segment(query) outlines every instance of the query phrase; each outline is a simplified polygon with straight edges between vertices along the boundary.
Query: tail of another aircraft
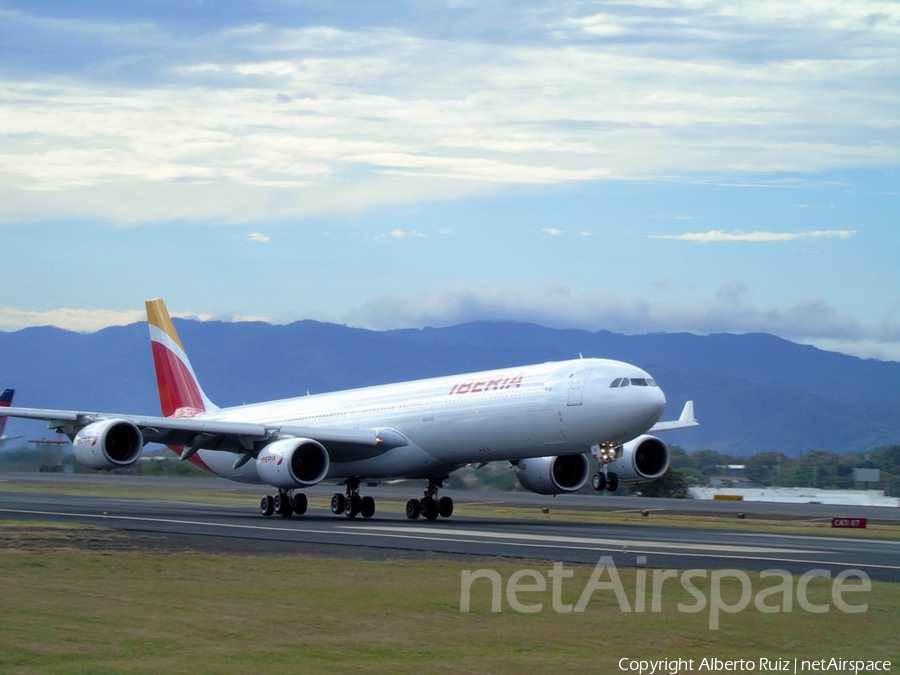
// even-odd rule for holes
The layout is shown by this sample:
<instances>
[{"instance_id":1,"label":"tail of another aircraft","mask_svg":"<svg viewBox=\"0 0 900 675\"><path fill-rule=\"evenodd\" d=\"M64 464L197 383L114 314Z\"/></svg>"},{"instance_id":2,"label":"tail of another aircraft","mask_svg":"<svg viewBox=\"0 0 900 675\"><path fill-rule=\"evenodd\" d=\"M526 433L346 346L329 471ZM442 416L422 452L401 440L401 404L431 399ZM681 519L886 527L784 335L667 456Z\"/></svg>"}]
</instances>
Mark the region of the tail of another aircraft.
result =
<instances>
[{"instance_id":1,"label":"tail of another aircraft","mask_svg":"<svg viewBox=\"0 0 900 675\"><path fill-rule=\"evenodd\" d=\"M0 408L5 407L10 407L15 391L14 389L5 389L0 396ZM0 416L0 437L2 437L4 433L6 424L8 418L5 416Z\"/></svg>"},{"instance_id":2,"label":"tail of another aircraft","mask_svg":"<svg viewBox=\"0 0 900 675\"><path fill-rule=\"evenodd\" d=\"M165 417L192 417L200 412L218 409L204 394L177 333L162 298L146 301L146 308L153 356L162 412Z\"/></svg>"}]
</instances>

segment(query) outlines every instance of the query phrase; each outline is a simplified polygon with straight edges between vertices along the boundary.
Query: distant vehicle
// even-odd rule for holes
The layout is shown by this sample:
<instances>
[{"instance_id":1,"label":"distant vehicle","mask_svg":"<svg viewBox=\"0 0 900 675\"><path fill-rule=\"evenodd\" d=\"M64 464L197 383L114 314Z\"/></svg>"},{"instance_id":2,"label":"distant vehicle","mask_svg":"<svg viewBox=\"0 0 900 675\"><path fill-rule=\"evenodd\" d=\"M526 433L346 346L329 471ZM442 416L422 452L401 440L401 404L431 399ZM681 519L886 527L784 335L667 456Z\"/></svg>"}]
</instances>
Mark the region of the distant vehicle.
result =
<instances>
[{"instance_id":1,"label":"distant vehicle","mask_svg":"<svg viewBox=\"0 0 900 675\"><path fill-rule=\"evenodd\" d=\"M371 517L375 511L374 498L360 495L360 484L403 478L428 480L423 498L408 501L405 512L409 519L448 517L454 512L452 499L437 494L450 473L466 465L509 460L522 486L539 494L568 493L582 488L590 476L589 453L600 462L600 470L591 477L594 490L615 490L620 481L650 480L663 475L669 466L669 451L664 442L646 433L697 426L690 401L677 421L657 423L666 405L665 395L648 373L628 363L602 359L578 359L364 388L219 409L202 390L162 299L146 301L151 343L163 417L62 410L8 408L9 416L41 419L70 438L77 461L96 470L133 465L147 442L165 443L182 458L214 474L235 481L270 485L278 493L261 498L262 515L305 513L308 501L302 489L330 480L346 488L332 497L331 510L338 515Z\"/></svg>"},{"instance_id":2,"label":"distant vehicle","mask_svg":"<svg viewBox=\"0 0 900 675\"><path fill-rule=\"evenodd\" d=\"M0 417L0 450L9 441L24 437L22 436L7 436L4 434L8 416L4 415ZM0 395L0 408L6 408L10 407L15 393L15 389L5 389Z\"/></svg>"}]
</instances>

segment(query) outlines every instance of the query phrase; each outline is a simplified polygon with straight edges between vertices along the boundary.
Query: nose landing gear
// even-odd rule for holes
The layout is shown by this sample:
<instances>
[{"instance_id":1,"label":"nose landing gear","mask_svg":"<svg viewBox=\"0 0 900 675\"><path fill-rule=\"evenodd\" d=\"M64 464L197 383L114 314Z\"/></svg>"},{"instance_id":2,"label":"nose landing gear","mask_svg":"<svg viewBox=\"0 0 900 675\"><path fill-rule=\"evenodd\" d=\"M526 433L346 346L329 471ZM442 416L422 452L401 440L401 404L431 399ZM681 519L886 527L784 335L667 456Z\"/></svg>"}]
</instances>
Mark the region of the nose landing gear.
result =
<instances>
[{"instance_id":1,"label":"nose landing gear","mask_svg":"<svg viewBox=\"0 0 900 675\"><path fill-rule=\"evenodd\" d=\"M613 492L618 488L619 480L617 474L608 470L608 465L616 459L622 456L622 446L612 441L605 441L602 443L592 446L591 451L592 456L600 463L600 471L594 474L591 482L592 488L596 491L601 491L606 490Z\"/></svg>"},{"instance_id":2,"label":"nose landing gear","mask_svg":"<svg viewBox=\"0 0 900 675\"><path fill-rule=\"evenodd\" d=\"M602 491L605 489L613 493L617 489L619 482L618 477L616 473L607 471L607 467L603 466L600 472L595 473L592 478L592 488L596 491Z\"/></svg>"}]
</instances>

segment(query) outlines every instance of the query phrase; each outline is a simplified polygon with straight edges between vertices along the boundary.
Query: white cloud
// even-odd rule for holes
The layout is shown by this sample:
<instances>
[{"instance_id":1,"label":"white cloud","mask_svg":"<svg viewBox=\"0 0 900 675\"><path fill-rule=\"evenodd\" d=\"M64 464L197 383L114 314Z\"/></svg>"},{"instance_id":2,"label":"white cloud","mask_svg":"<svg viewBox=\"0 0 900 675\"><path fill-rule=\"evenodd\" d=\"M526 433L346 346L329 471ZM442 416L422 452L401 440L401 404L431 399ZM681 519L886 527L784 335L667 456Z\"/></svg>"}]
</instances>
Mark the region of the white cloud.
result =
<instances>
[{"instance_id":1,"label":"white cloud","mask_svg":"<svg viewBox=\"0 0 900 675\"><path fill-rule=\"evenodd\" d=\"M199 32L169 31L152 23L49 20L15 11L2 14L8 31L41 29L45 47L63 53L72 44L92 46L86 62L114 63L116 67L46 70L48 59L5 71L0 86L0 222L65 217L98 217L126 223L188 218L243 222L363 209L381 204L451 198L498 190L504 185L782 171L817 172L845 167L883 167L896 165L900 62L897 3L797 2L660 2L608 6L600 13L582 5L508 6L500 13L461 5L453 11L477 13L486 30L509 31L496 41L467 34L432 37L426 17L418 27L411 18L402 27L352 29L336 25L302 28L279 22Z\"/></svg>"},{"instance_id":2,"label":"white cloud","mask_svg":"<svg viewBox=\"0 0 900 675\"><path fill-rule=\"evenodd\" d=\"M686 233L675 235L644 235L649 238L689 241L704 243L717 242L779 242L806 239L838 238L846 239L856 234L856 230L835 230L813 231L798 233L784 233L764 231L748 232L736 232L728 233L721 230L714 230L706 232Z\"/></svg>"},{"instance_id":3,"label":"white cloud","mask_svg":"<svg viewBox=\"0 0 900 675\"><path fill-rule=\"evenodd\" d=\"M26 310L8 306L0 306L0 330L12 331L35 326L50 326L78 332L94 332L112 326L128 325L133 323L146 321L145 310L119 310L64 308L40 311ZM170 311L170 315L177 318L190 319L202 321L217 320L237 322L252 321L270 322L270 317L249 315L217 315L187 312Z\"/></svg>"},{"instance_id":4,"label":"white cloud","mask_svg":"<svg viewBox=\"0 0 900 675\"><path fill-rule=\"evenodd\" d=\"M257 232L252 232L246 236L246 240L249 242L270 243L271 239L270 237L264 234Z\"/></svg>"},{"instance_id":5,"label":"white cloud","mask_svg":"<svg viewBox=\"0 0 900 675\"><path fill-rule=\"evenodd\" d=\"M407 231L396 229L388 233L381 235L383 237L391 237L395 238L402 239L409 237L414 237L423 238L427 236L423 233L416 231Z\"/></svg>"},{"instance_id":6,"label":"white cloud","mask_svg":"<svg viewBox=\"0 0 900 675\"><path fill-rule=\"evenodd\" d=\"M147 319L143 311L133 310L119 311L102 309L92 310L65 308L42 311L35 311L23 310L7 306L0 306L0 326L5 330L15 330L32 326L53 326L73 331L90 332L114 325L126 325Z\"/></svg>"},{"instance_id":7,"label":"white cloud","mask_svg":"<svg viewBox=\"0 0 900 675\"><path fill-rule=\"evenodd\" d=\"M844 352L853 353L852 344L860 345L860 354L875 354L871 345L880 345L881 354L900 361L900 323L893 316L876 326L866 326L853 317L840 313L822 299L810 298L779 306L760 307L754 303L749 288L739 280L729 280L718 289L714 296L706 300L679 304L667 296L664 300L625 297L608 290L577 292L564 284L551 284L528 288L516 285L474 287L460 284L444 286L440 291L415 297L384 297L365 303L340 319L344 323L379 330L405 327L444 326L479 320L517 320L560 328L602 329L629 334L642 334L651 332L732 333L766 332L792 340L817 344L840 344Z\"/></svg>"},{"instance_id":8,"label":"white cloud","mask_svg":"<svg viewBox=\"0 0 900 675\"><path fill-rule=\"evenodd\" d=\"M563 233L564 232L560 230L555 228L543 228L542 231L543 232L547 234L555 236L562 235Z\"/></svg>"}]
</instances>

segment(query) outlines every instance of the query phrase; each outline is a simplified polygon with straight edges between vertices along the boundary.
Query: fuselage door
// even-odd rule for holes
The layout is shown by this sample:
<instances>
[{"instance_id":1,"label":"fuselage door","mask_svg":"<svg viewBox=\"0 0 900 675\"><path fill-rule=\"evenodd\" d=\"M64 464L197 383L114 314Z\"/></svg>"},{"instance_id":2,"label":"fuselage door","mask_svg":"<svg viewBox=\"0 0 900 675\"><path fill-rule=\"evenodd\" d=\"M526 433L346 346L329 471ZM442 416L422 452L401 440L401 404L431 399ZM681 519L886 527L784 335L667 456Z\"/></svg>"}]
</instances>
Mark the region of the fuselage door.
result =
<instances>
[{"instance_id":1,"label":"fuselage door","mask_svg":"<svg viewBox=\"0 0 900 675\"><path fill-rule=\"evenodd\" d=\"M585 369L575 372L571 377L568 398L568 406L575 406L582 405L582 400L583 390L587 379L590 373L590 369Z\"/></svg>"}]
</instances>

